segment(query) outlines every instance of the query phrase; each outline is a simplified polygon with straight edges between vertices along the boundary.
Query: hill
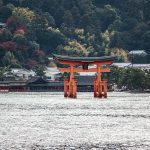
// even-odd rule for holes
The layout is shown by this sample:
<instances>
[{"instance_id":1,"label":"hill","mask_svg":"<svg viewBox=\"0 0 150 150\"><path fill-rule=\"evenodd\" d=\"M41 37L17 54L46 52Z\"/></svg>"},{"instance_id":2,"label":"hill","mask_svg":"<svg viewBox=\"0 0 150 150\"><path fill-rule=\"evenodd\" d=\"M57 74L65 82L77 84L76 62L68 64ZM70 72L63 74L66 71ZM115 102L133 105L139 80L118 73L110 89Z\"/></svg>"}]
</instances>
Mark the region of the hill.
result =
<instances>
[{"instance_id":1,"label":"hill","mask_svg":"<svg viewBox=\"0 0 150 150\"><path fill-rule=\"evenodd\" d=\"M114 55L118 57L117 61L122 61L124 62L128 60L127 52L136 49L145 49L148 54L148 60L150 60L150 9L150 0L125 0L127 1L116 0L53 0L0 0L0 22L6 24L6 28L2 25L0 29L0 67L8 66L13 64L17 64L27 68L32 68L39 64L48 65L48 58L53 53L68 55L83 56L91 56Z\"/></svg>"}]
</instances>

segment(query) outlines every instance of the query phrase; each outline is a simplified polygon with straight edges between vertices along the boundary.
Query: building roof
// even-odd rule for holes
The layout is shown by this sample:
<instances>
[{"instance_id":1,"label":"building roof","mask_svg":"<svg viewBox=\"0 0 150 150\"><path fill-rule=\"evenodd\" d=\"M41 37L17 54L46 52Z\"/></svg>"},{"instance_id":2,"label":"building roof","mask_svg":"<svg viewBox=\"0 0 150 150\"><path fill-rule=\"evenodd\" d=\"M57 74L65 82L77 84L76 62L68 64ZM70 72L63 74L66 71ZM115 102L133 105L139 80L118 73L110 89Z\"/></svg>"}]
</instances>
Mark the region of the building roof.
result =
<instances>
[{"instance_id":1,"label":"building roof","mask_svg":"<svg viewBox=\"0 0 150 150\"><path fill-rule=\"evenodd\" d=\"M113 63L113 65L118 67L121 68L126 68L130 67L142 69L150 70L150 64L139 64L125 63Z\"/></svg>"},{"instance_id":2,"label":"building roof","mask_svg":"<svg viewBox=\"0 0 150 150\"><path fill-rule=\"evenodd\" d=\"M28 79L28 84L44 84L48 83L48 81L42 77L35 77L31 78L29 81Z\"/></svg>"},{"instance_id":3,"label":"building roof","mask_svg":"<svg viewBox=\"0 0 150 150\"><path fill-rule=\"evenodd\" d=\"M1 78L0 79L0 85L6 85L13 86L11 85L16 86L22 86L26 85L26 81L22 80L16 80L15 77L3 77Z\"/></svg>"},{"instance_id":4,"label":"building roof","mask_svg":"<svg viewBox=\"0 0 150 150\"><path fill-rule=\"evenodd\" d=\"M64 82L63 81L59 81L59 82L54 81L52 82L45 83L41 84L43 83L39 84L41 83L37 84L29 84L29 86L36 87L38 86L43 87L58 87L56 86L61 87L65 86L64 85Z\"/></svg>"},{"instance_id":5,"label":"building roof","mask_svg":"<svg viewBox=\"0 0 150 150\"><path fill-rule=\"evenodd\" d=\"M31 70L28 70L24 68L11 68L11 70L10 68L11 72L15 73L19 73L17 72L22 73L26 73L30 74L31 73L35 73Z\"/></svg>"},{"instance_id":6,"label":"building roof","mask_svg":"<svg viewBox=\"0 0 150 150\"><path fill-rule=\"evenodd\" d=\"M150 70L150 64L133 64L134 69L135 68L138 68L144 70Z\"/></svg>"},{"instance_id":7,"label":"building roof","mask_svg":"<svg viewBox=\"0 0 150 150\"><path fill-rule=\"evenodd\" d=\"M146 55L148 54L144 51L146 50L133 50L129 52L130 56L131 54L138 55L144 55L142 54Z\"/></svg>"},{"instance_id":8,"label":"building roof","mask_svg":"<svg viewBox=\"0 0 150 150\"><path fill-rule=\"evenodd\" d=\"M77 85L83 85L81 86L86 85L93 85L94 80L95 76L91 76L81 75L83 76L78 75L80 76L75 76L75 77L77 80Z\"/></svg>"},{"instance_id":9,"label":"building roof","mask_svg":"<svg viewBox=\"0 0 150 150\"><path fill-rule=\"evenodd\" d=\"M5 27L6 25L6 23L4 23L0 22L0 27Z\"/></svg>"},{"instance_id":10,"label":"building roof","mask_svg":"<svg viewBox=\"0 0 150 150\"><path fill-rule=\"evenodd\" d=\"M75 57L65 56L53 54L53 58L62 61L60 60L72 61L76 61L87 62L102 61L113 61L115 57L113 56L109 56L95 57Z\"/></svg>"},{"instance_id":11,"label":"building roof","mask_svg":"<svg viewBox=\"0 0 150 150\"><path fill-rule=\"evenodd\" d=\"M130 63L113 63L112 65L116 66L120 68L130 67L132 64Z\"/></svg>"},{"instance_id":12,"label":"building roof","mask_svg":"<svg viewBox=\"0 0 150 150\"><path fill-rule=\"evenodd\" d=\"M47 76L48 75L55 75L60 73L60 72L57 67L47 67L45 72Z\"/></svg>"}]
</instances>

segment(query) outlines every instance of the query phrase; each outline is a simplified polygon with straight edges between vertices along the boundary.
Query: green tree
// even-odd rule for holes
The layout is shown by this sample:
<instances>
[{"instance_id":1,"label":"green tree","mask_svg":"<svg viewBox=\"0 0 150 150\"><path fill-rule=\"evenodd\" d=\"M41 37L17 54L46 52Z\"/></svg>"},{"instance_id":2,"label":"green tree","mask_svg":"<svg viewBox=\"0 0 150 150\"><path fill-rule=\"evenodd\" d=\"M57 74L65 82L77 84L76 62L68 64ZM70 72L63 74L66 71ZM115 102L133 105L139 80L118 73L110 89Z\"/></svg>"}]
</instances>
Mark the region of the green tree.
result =
<instances>
[{"instance_id":1,"label":"green tree","mask_svg":"<svg viewBox=\"0 0 150 150\"><path fill-rule=\"evenodd\" d=\"M150 89L150 71L147 71L146 74L145 87L145 89Z\"/></svg>"},{"instance_id":2,"label":"green tree","mask_svg":"<svg viewBox=\"0 0 150 150\"><path fill-rule=\"evenodd\" d=\"M108 50L110 51L111 55L116 57L116 62L128 62L128 51L120 48L116 48Z\"/></svg>"},{"instance_id":3,"label":"green tree","mask_svg":"<svg viewBox=\"0 0 150 150\"><path fill-rule=\"evenodd\" d=\"M7 52L6 52L3 58L3 62L5 65L6 66L13 64L16 64L17 61L13 53L9 51Z\"/></svg>"},{"instance_id":4,"label":"green tree","mask_svg":"<svg viewBox=\"0 0 150 150\"><path fill-rule=\"evenodd\" d=\"M5 68L4 67L0 67L0 78L3 77L3 76L5 72Z\"/></svg>"},{"instance_id":5,"label":"green tree","mask_svg":"<svg viewBox=\"0 0 150 150\"><path fill-rule=\"evenodd\" d=\"M29 49L33 51L38 50L39 50L40 46L36 41L30 41L29 44Z\"/></svg>"},{"instance_id":6,"label":"green tree","mask_svg":"<svg viewBox=\"0 0 150 150\"><path fill-rule=\"evenodd\" d=\"M123 68L115 67L117 66L112 66L111 68L111 72L108 77L111 83L115 83L119 86L121 87L123 84L124 75L125 71Z\"/></svg>"},{"instance_id":7,"label":"green tree","mask_svg":"<svg viewBox=\"0 0 150 150\"><path fill-rule=\"evenodd\" d=\"M150 31L147 31L143 36L142 38L144 43L144 48L146 49L149 54L150 52L149 50L148 52L150 45Z\"/></svg>"},{"instance_id":8,"label":"green tree","mask_svg":"<svg viewBox=\"0 0 150 150\"><path fill-rule=\"evenodd\" d=\"M68 27L73 27L74 25L74 20L72 15L70 11L68 10L67 10L64 15L63 18L63 23Z\"/></svg>"},{"instance_id":9,"label":"green tree","mask_svg":"<svg viewBox=\"0 0 150 150\"><path fill-rule=\"evenodd\" d=\"M81 16L80 13L79 8L75 6L71 9L71 12L74 19L74 23L78 25L79 25Z\"/></svg>"},{"instance_id":10,"label":"green tree","mask_svg":"<svg viewBox=\"0 0 150 150\"><path fill-rule=\"evenodd\" d=\"M3 1L1 0L0 1L0 7L4 6L3 5Z\"/></svg>"},{"instance_id":11,"label":"green tree","mask_svg":"<svg viewBox=\"0 0 150 150\"><path fill-rule=\"evenodd\" d=\"M16 19L20 24L21 25L30 26L33 22L35 18L35 15L33 11L28 8L25 8L17 7L13 10L12 14L15 19L16 17Z\"/></svg>"},{"instance_id":12,"label":"green tree","mask_svg":"<svg viewBox=\"0 0 150 150\"><path fill-rule=\"evenodd\" d=\"M12 10L7 6L4 6L0 7L0 21L2 22L6 22L8 17L10 17L12 14Z\"/></svg>"},{"instance_id":13,"label":"green tree","mask_svg":"<svg viewBox=\"0 0 150 150\"><path fill-rule=\"evenodd\" d=\"M15 34L13 38L13 41L17 43L18 44L22 45L26 45L27 44L27 40L25 36L21 34Z\"/></svg>"},{"instance_id":14,"label":"green tree","mask_svg":"<svg viewBox=\"0 0 150 150\"><path fill-rule=\"evenodd\" d=\"M34 69L35 72L37 76L44 76L45 74L44 70L45 72L45 67L42 65L36 65Z\"/></svg>"},{"instance_id":15,"label":"green tree","mask_svg":"<svg viewBox=\"0 0 150 150\"><path fill-rule=\"evenodd\" d=\"M123 83L126 85L128 85L128 88L132 90L136 89L139 90L144 90L145 84L146 79L145 72L139 69L130 68L128 69L127 69L124 75Z\"/></svg>"},{"instance_id":16,"label":"green tree","mask_svg":"<svg viewBox=\"0 0 150 150\"><path fill-rule=\"evenodd\" d=\"M1 33L0 31L0 40L1 42L10 41L12 38L12 34L8 29L4 29Z\"/></svg>"}]
</instances>

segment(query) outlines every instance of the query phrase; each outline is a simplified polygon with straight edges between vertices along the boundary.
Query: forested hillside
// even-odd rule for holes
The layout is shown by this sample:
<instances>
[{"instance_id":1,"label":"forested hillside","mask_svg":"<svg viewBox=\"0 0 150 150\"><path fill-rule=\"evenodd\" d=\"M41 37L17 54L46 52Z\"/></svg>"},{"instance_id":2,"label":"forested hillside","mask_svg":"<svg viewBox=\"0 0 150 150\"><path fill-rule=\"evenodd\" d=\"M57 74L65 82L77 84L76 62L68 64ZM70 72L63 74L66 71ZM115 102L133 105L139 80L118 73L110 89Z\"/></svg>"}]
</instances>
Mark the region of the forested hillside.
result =
<instances>
[{"instance_id":1,"label":"forested hillside","mask_svg":"<svg viewBox=\"0 0 150 150\"><path fill-rule=\"evenodd\" d=\"M14 65L18 64L27 68L31 68L39 64L48 65L48 58L53 53L76 56L93 56L112 55L116 55L119 61L128 61L127 52L136 49L145 49L150 56L150 0L0 0L0 23L6 23L6 27L0 27L0 65L1 67L14 64ZM150 60L149 55L148 58Z\"/></svg>"}]
</instances>

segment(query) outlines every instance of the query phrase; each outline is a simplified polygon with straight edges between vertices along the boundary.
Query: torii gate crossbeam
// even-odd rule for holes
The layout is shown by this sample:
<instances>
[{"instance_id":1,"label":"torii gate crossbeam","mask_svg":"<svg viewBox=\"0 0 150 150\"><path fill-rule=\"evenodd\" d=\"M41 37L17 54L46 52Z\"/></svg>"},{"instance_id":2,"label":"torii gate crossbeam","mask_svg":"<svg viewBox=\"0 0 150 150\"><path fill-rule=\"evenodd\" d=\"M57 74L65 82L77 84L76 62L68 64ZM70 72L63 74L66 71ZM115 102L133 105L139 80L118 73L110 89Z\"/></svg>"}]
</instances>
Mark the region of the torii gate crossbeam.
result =
<instances>
[{"instance_id":1,"label":"torii gate crossbeam","mask_svg":"<svg viewBox=\"0 0 150 150\"><path fill-rule=\"evenodd\" d=\"M77 82L75 78L74 77L74 72L95 72L97 73L97 77L94 80L94 97L96 97L103 98L101 97L107 98L107 81L106 79L104 80L101 79L101 73L104 72L110 72L110 68L104 68L101 66L106 65L111 65L113 62L114 57L109 56L97 57L74 57L64 56L53 54L53 58L58 61L61 64L69 65L71 67L67 68L59 68L59 71L62 72L70 72L70 77L69 79L65 78L64 81L64 97L76 98L77 96ZM88 69L88 65L92 65L96 65L96 68L92 68ZM75 68L75 65L80 65L83 67L81 68Z\"/></svg>"}]
</instances>

